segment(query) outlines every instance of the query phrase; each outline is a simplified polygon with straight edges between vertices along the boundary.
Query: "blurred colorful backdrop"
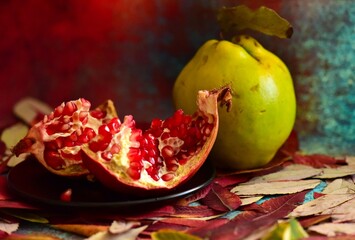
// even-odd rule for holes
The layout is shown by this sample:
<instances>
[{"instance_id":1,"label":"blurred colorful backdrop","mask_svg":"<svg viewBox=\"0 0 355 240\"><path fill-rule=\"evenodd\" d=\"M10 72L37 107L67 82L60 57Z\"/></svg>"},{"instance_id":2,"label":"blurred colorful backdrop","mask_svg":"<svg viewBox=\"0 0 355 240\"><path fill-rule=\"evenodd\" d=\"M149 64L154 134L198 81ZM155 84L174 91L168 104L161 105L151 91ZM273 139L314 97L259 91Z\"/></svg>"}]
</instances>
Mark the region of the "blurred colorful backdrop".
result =
<instances>
[{"instance_id":1,"label":"blurred colorful backdrop","mask_svg":"<svg viewBox=\"0 0 355 240\"><path fill-rule=\"evenodd\" d=\"M291 39L283 40L272 37L256 35L259 41L286 62L293 77L297 93L298 107L297 121L295 128L299 134L302 149L307 152L335 154L355 154L355 0L258 0L254 1L240 0L166 0L73 0L69 1L57 0L1 0L0 8L0 128L13 121L12 106L22 98L28 96L34 97L55 106L64 101L84 97L91 101L94 106L109 98L114 101L120 115L133 114L138 121L146 121L156 117L165 118L174 111L171 98L172 85L178 74L200 45L210 38L219 38L219 29L215 19L215 11L218 7L245 4L253 8L263 5L272 8L294 25L294 33Z\"/></svg>"}]
</instances>

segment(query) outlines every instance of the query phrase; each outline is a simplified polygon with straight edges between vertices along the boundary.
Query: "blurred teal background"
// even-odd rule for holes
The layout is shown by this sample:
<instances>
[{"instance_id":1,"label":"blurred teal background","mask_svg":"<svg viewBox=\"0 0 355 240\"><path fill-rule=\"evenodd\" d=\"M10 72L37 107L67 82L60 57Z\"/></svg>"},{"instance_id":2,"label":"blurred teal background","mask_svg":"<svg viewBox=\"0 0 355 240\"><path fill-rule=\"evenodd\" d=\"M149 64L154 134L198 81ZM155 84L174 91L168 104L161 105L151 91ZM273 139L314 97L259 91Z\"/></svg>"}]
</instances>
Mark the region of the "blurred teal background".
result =
<instances>
[{"instance_id":1,"label":"blurred teal background","mask_svg":"<svg viewBox=\"0 0 355 240\"><path fill-rule=\"evenodd\" d=\"M355 155L355 0L259 0L255 1L237 0L233 1L221 0L173 0L169 1L157 0L74 0L70 1L52 0L2 0L0 4L0 117L0 125L4 126L13 120L12 106L24 96L33 96L54 106L64 101L84 97L91 101L93 105L97 105L110 97L115 103L120 115L133 114L138 121L148 121L155 117L165 118L174 111L171 98L171 90L176 77L183 67L205 41L212 38L219 38L219 30L215 18L215 10L222 6L232 6L238 4L246 4L253 8L263 5L272 8L291 22L294 27L294 33L291 39L279 39L258 34L255 35L262 44L281 58L288 66L293 77L297 93L298 107L297 121L295 127L300 136L302 150L309 153L315 152L337 155L344 154Z\"/></svg>"}]
</instances>

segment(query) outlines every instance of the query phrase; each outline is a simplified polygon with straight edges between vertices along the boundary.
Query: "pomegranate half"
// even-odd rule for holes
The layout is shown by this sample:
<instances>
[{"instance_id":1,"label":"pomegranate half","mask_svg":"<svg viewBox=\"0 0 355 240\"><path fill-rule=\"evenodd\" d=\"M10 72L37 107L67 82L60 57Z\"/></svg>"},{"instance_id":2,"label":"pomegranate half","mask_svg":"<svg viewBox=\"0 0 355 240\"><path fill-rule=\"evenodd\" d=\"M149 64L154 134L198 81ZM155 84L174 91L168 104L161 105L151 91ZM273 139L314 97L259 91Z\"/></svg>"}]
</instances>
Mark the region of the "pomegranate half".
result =
<instances>
[{"instance_id":1,"label":"pomegranate half","mask_svg":"<svg viewBox=\"0 0 355 240\"><path fill-rule=\"evenodd\" d=\"M90 109L91 103L83 97L77 100L66 102L55 108L53 112L47 115L40 121L31 127L26 136L16 144L12 150L17 156L23 153L31 153L46 169L55 174L63 176L79 176L88 174L89 172L83 164L81 157L81 146L89 141L98 134L98 127L106 123L114 117L118 116L111 100L107 101L93 110Z\"/></svg>"},{"instance_id":2,"label":"pomegranate half","mask_svg":"<svg viewBox=\"0 0 355 240\"><path fill-rule=\"evenodd\" d=\"M227 111L231 106L231 98L229 86L210 91L199 91L197 98L198 110L192 115L186 115L180 110L176 111L173 115L165 120L154 119L149 128L144 131L136 127L133 117L129 115L125 117L121 124L117 117L99 127L98 134L88 143L82 146L84 164L90 171L102 184L111 189L122 192L136 193L140 190L154 190L159 191L172 189L185 182L195 174L205 161L215 141L218 130L218 102L227 106Z\"/></svg>"}]
</instances>

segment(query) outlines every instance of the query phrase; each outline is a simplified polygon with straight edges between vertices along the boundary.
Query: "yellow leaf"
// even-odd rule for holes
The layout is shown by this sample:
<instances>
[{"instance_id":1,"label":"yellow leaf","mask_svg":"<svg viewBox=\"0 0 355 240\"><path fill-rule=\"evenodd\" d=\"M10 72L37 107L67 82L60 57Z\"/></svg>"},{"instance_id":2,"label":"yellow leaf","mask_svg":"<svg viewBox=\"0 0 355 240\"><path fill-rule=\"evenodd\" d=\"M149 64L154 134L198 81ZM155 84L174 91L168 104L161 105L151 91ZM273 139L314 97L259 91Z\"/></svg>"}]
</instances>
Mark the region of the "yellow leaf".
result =
<instances>
[{"instance_id":1,"label":"yellow leaf","mask_svg":"<svg viewBox=\"0 0 355 240\"><path fill-rule=\"evenodd\" d=\"M202 238L189 234L178 231L165 229L163 229L156 232L152 233L151 238L152 236L152 240L202 240Z\"/></svg>"}]
</instances>

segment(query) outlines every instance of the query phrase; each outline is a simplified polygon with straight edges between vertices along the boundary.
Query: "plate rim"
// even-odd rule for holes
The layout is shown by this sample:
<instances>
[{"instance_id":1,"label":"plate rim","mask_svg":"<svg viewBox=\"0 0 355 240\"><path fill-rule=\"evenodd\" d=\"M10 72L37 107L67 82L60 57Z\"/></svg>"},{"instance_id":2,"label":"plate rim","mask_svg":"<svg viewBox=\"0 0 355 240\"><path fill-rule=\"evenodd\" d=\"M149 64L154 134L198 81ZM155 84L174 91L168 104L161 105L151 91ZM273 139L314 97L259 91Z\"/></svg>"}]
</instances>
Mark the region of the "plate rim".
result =
<instances>
[{"instance_id":1,"label":"plate rim","mask_svg":"<svg viewBox=\"0 0 355 240\"><path fill-rule=\"evenodd\" d=\"M167 201L185 197L207 186L212 182L216 175L216 170L212 163L207 159L197 172L196 172L192 178L182 185L182 190L178 190L177 192L167 193L165 194L154 197L155 196L150 196L146 198L118 201L95 202L75 201L61 201L60 199L56 200L49 198L38 197L23 190L18 188L11 179L16 172L16 167L21 167L20 164L24 164L24 161L16 165L10 169L7 175L7 183L9 190L15 194L15 195L32 202L36 204L43 204L49 207L82 208L116 208L141 206L141 205L162 203ZM194 185L190 188L184 190L184 185L191 181L194 176L195 176L203 171L208 171L208 176L200 183ZM111 191L116 194L117 192ZM31 159L24 160L27 161ZM35 159L32 160L36 161Z\"/></svg>"}]
</instances>

